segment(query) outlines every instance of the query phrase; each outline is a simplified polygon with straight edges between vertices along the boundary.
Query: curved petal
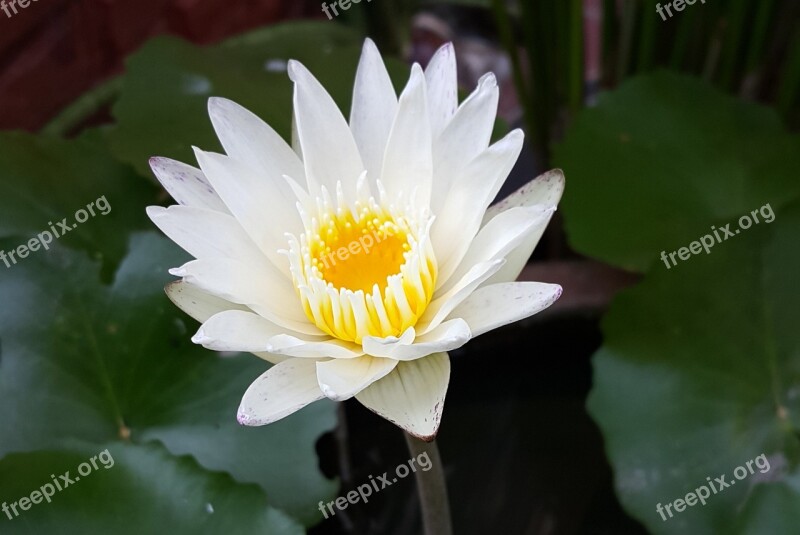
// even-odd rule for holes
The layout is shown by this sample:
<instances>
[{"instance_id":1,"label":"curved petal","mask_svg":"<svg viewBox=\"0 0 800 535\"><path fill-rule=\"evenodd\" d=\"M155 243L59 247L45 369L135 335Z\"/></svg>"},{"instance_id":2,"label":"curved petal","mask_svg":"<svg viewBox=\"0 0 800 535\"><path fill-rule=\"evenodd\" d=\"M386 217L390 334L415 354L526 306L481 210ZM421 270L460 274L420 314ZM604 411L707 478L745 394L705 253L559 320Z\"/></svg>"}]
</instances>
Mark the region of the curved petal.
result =
<instances>
[{"instance_id":1,"label":"curved petal","mask_svg":"<svg viewBox=\"0 0 800 535\"><path fill-rule=\"evenodd\" d=\"M475 91L463 102L450 122L437 140L434 140L433 155L434 178L431 199L431 207L434 213L439 213L454 181L462 176L468 164L488 148L495 122L499 98L499 92L494 75L488 74L481 79Z\"/></svg>"},{"instance_id":2,"label":"curved petal","mask_svg":"<svg viewBox=\"0 0 800 535\"><path fill-rule=\"evenodd\" d=\"M293 194L281 177L287 175L301 180L305 174L302 162L295 152L273 129L257 116L243 107L227 99L214 97L209 99L208 108L211 121L227 155L263 175L262 179L272 181L285 201L293 202Z\"/></svg>"},{"instance_id":3,"label":"curved petal","mask_svg":"<svg viewBox=\"0 0 800 535\"><path fill-rule=\"evenodd\" d=\"M366 39L356 75L350 119L350 127L371 183L380 178L386 147L398 107L398 99L387 70L378 50L372 39Z\"/></svg>"},{"instance_id":4,"label":"curved petal","mask_svg":"<svg viewBox=\"0 0 800 535\"><path fill-rule=\"evenodd\" d=\"M356 395L356 399L373 412L397 425L412 435L426 441L433 441L438 431L450 377L450 361L447 353L437 353L424 358L400 363L391 373Z\"/></svg>"},{"instance_id":5,"label":"curved petal","mask_svg":"<svg viewBox=\"0 0 800 535\"><path fill-rule=\"evenodd\" d=\"M315 361L300 359L290 359L275 365L253 382L244 395L239 408L237 417L240 424L248 426L260 426L275 422L324 397L318 385L315 370Z\"/></svg>"},{"instance_id":6,"label":"curved petal","mask_svg":"<svg viewBox=\"0 0 800 535\"><path fill-rule=\"evenodd\" d=\"M319 194L320 187L324 186L331 192L335 192L337 182L341 181L345 198L351 201L355 198L356 182L364 167L353 135L344 117L329 94L310 72L299 62L293 60L289 62L288 71L291 80L295 83L294 104L297 132L302 149L309 191L313 196Z\"/></svg>"},{"instance_id":7,"label":"curved petal","mask_svg":"<svg viewBox=\"0 0 800 535\"><path fill-rule=\"evenodd\" d=\"M483 218L484 225L501 213L514 207L540 205L556 207L560 201L565 188L565 178L562 170L554 169L542 174L526 184L510 195L487 210Z\"/></svg>"},{"instance_id":8,"label":"curved petal","mask_svg":"<svg viewBox=\"0 0 800 535\"><path fill-rule=\"evenodd\" d=\"M334 359L327 361L318 361L316 365L318 383L325 396L334 401L343 401L351 398L376 381L384 377L397 366L398 361L392 359L380 358L365 355L354 359Z\"/></svg>"},{"instance_id":9,"label":"curved petal","mask_svg":"<svg viewBox=\"0 0 800 535\"><path fill-rule=\"evenodd\" d=\"M291 279L288 268L288 262L277 252L287 246L285 233L298 233L302 231L302 222L294 202L286 202L277 186L277 181L286 184L281 176L274 181L261 176L250 168L228 156L210 153L195 149L195 153L201 167L221 197L252 240L287 279Z\"/></svg>"},{"instance_id":10,"label":"curved petal","mask_svg":"<svg viewBox=\"0 0 800 535\"><path fill-rule=\"evenodd\" d=\"M560 200L564 190L565 182L562 170L555 169L542 175L488 210L484 218L484 225L503 211L519 206L530 206L536 204L547 206L556 206ZM506 256L507 262L505 266L483 284L485 285L515 281L527 263L542 236L532 233L510 253Z\"/></svg>"},{"instance_id":11,"label":"curved petal","mask_svg":"<svg viewBox=\"0 0 800 535\"><path fill-rule=\"evenodd\" d=\"M451 318L461 318L468 324L473 336L476 337L489 331L531 316L547 308L555 302L562 294L562 289L560 285L535 282L513 282L492 285L479 288L449 314Z\"/></svg>"},{"instance_id":12,"label":"curved petal","mask_svg":"<svg viewBox=\"0 0 800 535\"><path fill-rule=\"evenodd\" d=\"M265 319L261 316L251 312L236 310L229 310L216 314L203 323L192 339L194 343L215 351L260 352L269 351L272 345L269 341L276 336L283 334L290 334L296 336L302 336L302 334L294 332L287 333L287 330ZM325 338L321 336L318 340L322 341Z\"/></svg>"},{"instance_id":13,"label":"curved petal","mask_svg":"<svg viewBox=\"0 0 800 535\"><path fill-rule=\"evenodd\" d=\"M448 291L456 281L460 280L472 266L484 262L504 258L518 247L522 242L535 237L536 241L540 239L553 215L555 208L537 205L530 207L517 207L503 212L483 227L464 253L462 258L452 256L449 263L440 267L440 291Z\"/></svg>"},{"instance_id":14,"label":"curved petal","mask_svg":"<svg viewBox=\"0 0 800 535\"><path fill-rule=\"evenodd\" d=\"M515 130L489 148L469 164L462 177L453 183L433 226L431 233L431 240L440 266L457 265L480 228L483 215L510 173L523 147L524 135L520 130ZM460 239L452 239L456 234ZM445 281L440 278L440 283Z\"/></svg>"},{"instance_id":15,"label":"curved petal","mask_svg":"<svg viewBox=\"0 0 800 535\"><path fill-rule=\"evenodd\" d=\"M239 304L247 306L273 323L290 330L312 335L318 335L322 332L308 320L290 282L277 276L276 272L262 272L235 260L223 258L209 258L191 261L179 268L169 270L172 275L183 278L186 282L218 297Z\"/></svg>"},{"instance_id":16,"label":"curved petal","mask_svg":"<svg viewBox=\"0 0 800 535\"><path fill-rule=\"evenodd\" d=\"M168 237L195 258L231 258L256 267L268 269L270 265L265 255L260 251L235 218L230 215L209 210L177 205L166 208L153 206L147 208L147 214L156 226Z\"/></svg>"},{"instance_id":17,"label":"curved petal","mask_svg":"<svg viewBox=\"0 0 800 535\"><path fill-rule=\"evenodd\" d=\"M281 334L270 339L268 349L270 353L292 357L317 359L322 358L351 359L364 355L362 348L356 344L335 339L316 341L306 336L302 338L285 334Z\"/></svg>"},{"instance_id":18,"label":"curved petal","mask_svg":"<svg viewBox=\"0 0 800 535\"><path fill-rule=\"evenodd\" d=\"M430 203L431 185L433 175L432 142L427 103L427 98L424 75L420 66L416 63L412 68L410 79L399 100L397 114L388 140L380 179L390 199L397 199L402 191L408 199L415 188L417 192L416 199L420 206L426 206Z\"/></svg>"},{"instance_id":19,"label":"curved petal","mask_svg":"<svg viewBox=\"0 0 800 535\"><path fill-rule=\"evenodd\" d=\"M228 209L207 179L201 170L181 162L161 157L153 157L149 161L151 168L159 181L174 200L181 205L225 213L230 213Z\"/></svg>"},{"instance_id":20,"label":"curved petal","mask_svg":"<svg viewBox=\"0 0 800 535\"><path fill-rule=\"evenodd\" d=\"M176 281L169 284L165 287L165 291L170 300L180 309L194 319L202 323L205 322L214 315L227 310L248 310L247 308L214 296L182 281Z\"/></svg>"},{"instance_id":21,"label":"curved petal","mask_svg":"<svg viewBox=\"0 0 800 535\"><path fill-rule=\"evenodd\" d=\"M372 337L364 337L363 346L366 353L370 355L389 358L404 361L419 359L435 353L453 350L463 346L473 337L468 325L464 320L458 318L442 323L424 335L418 337L411 343L405 344L400 340L391 337L383 339Z\"/></svg>"},{"instance_id":22,"label":"curved petal","mask_svg":"<svg viewBox=\"0 0 800 535\"><path fill-rule=\"evenodd\" d=\"M450 290L435 298L429 305L417 324L417 328L421 334L425 334L436 328L441 322L445 320L453 309L465 299L482 283L497 272L505 262L504 258L486 262L473 266Z\"/></svg>"},{"instance_id":23,"label":"curved petal","mask_svg":"<svg viewBox=\"0 0 800 535\"><path fill-rule=\"evenodd\" d=\"M446 43L434 54L425 70L425 74L428 91L428 100L432 134L435 141L455 114L458 106L457 67L455 51L452 43Z\"/></svg>"}]
</instances>

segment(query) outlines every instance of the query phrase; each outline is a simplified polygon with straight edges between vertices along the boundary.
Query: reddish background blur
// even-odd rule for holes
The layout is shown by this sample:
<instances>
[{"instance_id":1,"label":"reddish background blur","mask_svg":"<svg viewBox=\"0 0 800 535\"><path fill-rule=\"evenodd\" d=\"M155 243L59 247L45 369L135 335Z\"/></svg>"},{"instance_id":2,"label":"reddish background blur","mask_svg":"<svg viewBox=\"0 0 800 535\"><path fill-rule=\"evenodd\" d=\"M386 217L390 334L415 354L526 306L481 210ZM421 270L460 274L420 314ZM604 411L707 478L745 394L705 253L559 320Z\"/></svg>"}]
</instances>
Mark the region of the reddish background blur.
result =
<instances>
[{"instance_id":1,"label":"reddish background blur","mask_svg":"<svg viewBox=\"0 0 800 535\"><path fill-rule=\"evenodd\" d=\"M0 10L0 129L38 130L62 109L86 91L109 77L122 71L124 58L151 36L168 33L202 44L214 43L228 36L269 23L300 17L320 17L319 1L309 0L39 0L10 17Z\"/></svg>"}]
</instances>

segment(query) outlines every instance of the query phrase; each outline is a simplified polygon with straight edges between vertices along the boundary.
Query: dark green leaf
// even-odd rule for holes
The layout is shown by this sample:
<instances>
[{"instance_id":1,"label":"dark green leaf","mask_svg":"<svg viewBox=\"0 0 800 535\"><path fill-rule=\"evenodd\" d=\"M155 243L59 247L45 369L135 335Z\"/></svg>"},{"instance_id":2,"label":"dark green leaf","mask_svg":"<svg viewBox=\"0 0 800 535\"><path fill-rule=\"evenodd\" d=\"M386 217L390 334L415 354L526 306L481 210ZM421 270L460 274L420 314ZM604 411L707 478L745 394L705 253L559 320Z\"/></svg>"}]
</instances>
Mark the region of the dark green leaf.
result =
<instances>
[{"instance_id":1,"label":"dark green leaf","mask_svg":"<svg viewBox=\"0 0 800 535\"><path fill-rule=\"evenodd\" d=\"M97 283L97 268L88 259L60 248L19 265L0 278L0 302L15 304L0 310L0 335L3 352L0 362L0 398L4 409L0 414L0 455L16 452L59 449L74 439L103 444L128 435L136 445L157 439L176 455L191 454L207 469L225 471L242 481L260 484L274 504L310 525L319 520L316 502L331 495L336 487L318 472L313 440L335 424L333 404L319 402L278 424L261 428L242 428L234 417L245 388L269 366L252 354L225 358L193 345L189 338L198 325L181 314L163 294L168 268L182 264L187 259L173 244L151 234L137 235L110 289Z\"/></svg>"}]
</instances>

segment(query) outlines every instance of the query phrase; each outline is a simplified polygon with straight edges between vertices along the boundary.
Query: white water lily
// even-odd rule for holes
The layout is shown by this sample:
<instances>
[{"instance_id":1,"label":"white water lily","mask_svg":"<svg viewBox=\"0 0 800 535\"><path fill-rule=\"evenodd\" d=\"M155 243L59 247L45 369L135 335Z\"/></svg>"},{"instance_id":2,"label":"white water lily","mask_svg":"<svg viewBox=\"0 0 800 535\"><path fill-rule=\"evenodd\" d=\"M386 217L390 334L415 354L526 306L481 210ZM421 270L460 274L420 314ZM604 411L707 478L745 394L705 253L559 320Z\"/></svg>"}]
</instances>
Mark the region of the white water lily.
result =
<instances>
[{"instance_id":1,"label":"white water lily","mask_svg":"<svg viewBox=\"0 0 800 535\"><path fill-rule=\"evenodd\" d=\"M353 398L418 438L431 441L438 431L450 375L449 351L488 331L542 311L560 297L560 285L515 281L554 213L565 184L560 170L543 175L495 206L488 208L517 160L524 138L518 129L490 146L499 97L495 76L485 75L473 93L458 106L455 55L451 44L440 49L425 70L414 64L408 83L398 99L376 45L367 40L358 69L349 124L326 91L304 66L292 60L287 68L294 85L294 133L292 147L262 120L231 101L214 97L209 103L210 118L227 155L195 150L200 169L161 157L150 160L156 176L179 204L168 208L150 207L147 212L158 228L197 259L169 272L183 279L166 287L176 305L203 324L192 340L212 350L251 352L273 364L245 393L237 417L243 425L263 425L276 421L323 397L338 401Z\"/></svg>"}]
</instances>

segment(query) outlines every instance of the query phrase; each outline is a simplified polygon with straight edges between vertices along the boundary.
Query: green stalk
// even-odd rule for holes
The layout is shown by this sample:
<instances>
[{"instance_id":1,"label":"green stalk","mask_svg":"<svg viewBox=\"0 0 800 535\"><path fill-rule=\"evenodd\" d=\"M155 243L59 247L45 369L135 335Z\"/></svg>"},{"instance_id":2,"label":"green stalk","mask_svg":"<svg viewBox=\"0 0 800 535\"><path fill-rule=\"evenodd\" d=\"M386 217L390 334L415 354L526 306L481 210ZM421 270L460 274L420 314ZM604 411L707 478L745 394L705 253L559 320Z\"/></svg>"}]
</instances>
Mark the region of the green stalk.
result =
<instances>
[{"instance_id":1,"label":"green stalk","mask_svg":"<svg viewBox=\"0 0 800 535\"><path fill-rule=\"evenodd\" d=\"M728 90L733 89L733 80L739 65L740 57L739 51L741 46L746 45L746 36L744 29L748 7L746 0L732 0L727 18L728 22L723 37L720 66L720 84L723 89Z\"/></svg>"},{"instance_id":2,"label":"green stalk","mask_svg":"<svg viewBox=\"0 0 800 535\"><path fill-rule=\"evenodd\" d=\"M416 469L415 473L422 513L422 521L425 535L452 535L452 529L448 496L443 467L440 454L435 441L427 443L405 432L406 441L411 455L414 459L421 455L427 455L430 460L431 468L426 471Z\"/></svg>"},{"instance_id":3,"label":"green stalk","mask_svg":"<svg viewBox=\"0 0 800 535\"><path fill-rule=\"evenodd\" d=\"M74 131L99 111L108 106L117 98L121 91L123 82L123 76L117 76L106 81L81 96L65 108L40 131L44 134L52 136L63 137Z\"/></svg>"},{"instance_id":4,"label":"green stalk","mask_svg":"<svg viewBox=\"0 0 800 535\"><path fill-rule=\"evenodd\" d=\"M642 26L637 62L637 72L641 72L648 71L653 66L656 40L656 24L665 24L655 12L649 12L645 9L642 14L641 28Z\"/></svg>"},{"instance_id":5,"label":"green stalk","mask_svg":"<svg viewBox=\"0 0 800 535\"><path fill-rule=\"evenodd\" d=\"M616 72L618 85L627 76L631 61L631 55L634 33L634 28L636 17L636 12L637 4L635 0L623 0L621 28L619 33L621 33Z\"/></svg>"},{"instance_id":6,"label":"green stalk","mask_svg":"<svg viewBox=\"0 0 800 535\"><path fill-rule=\"evenodd\" d=\"M800 30L796 30L794 34L787 56L780 87L778 92L777 103L780 112L788 121L793 106L798 99L798 94L800 94Z\"/></svg>"},{"instance_id":7,"label":"green stalk","mask_svg":"<svg viewBox=\"0 0 800 535\"><path fill-rule=\"evenodd\" d=\"M584 35L583 28L583 4L582 0L572 0L570 4L570 29L569 34L570 38L569 47L570 56L569 61L569 70L568 101L573 114L578 112L582 105L584 78L584 72L583 39Z\"/></svg>"},{"instance_id":8,"label":"green stalk","mask_svg":"<svg viewBox=\"0 0 800 535\"><path fill-rule=\"evenodd\" d=\"M523 118L527 131L532 133L534 130L535 120L533 115L531 106L532 100L529 85L524 73L519 53L519 49L514 34L511 19L506 8L506 4L504 0L492 0L492 8L501 41L509 56L512 64L513 76L515 87L523 109Z\"/></svg>"}]
</instances>

